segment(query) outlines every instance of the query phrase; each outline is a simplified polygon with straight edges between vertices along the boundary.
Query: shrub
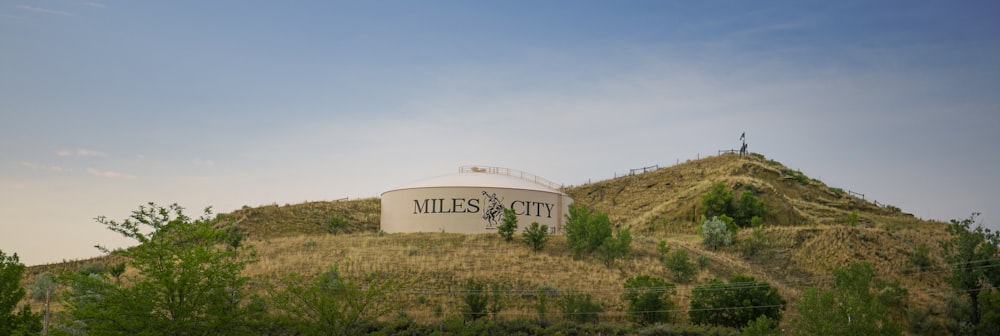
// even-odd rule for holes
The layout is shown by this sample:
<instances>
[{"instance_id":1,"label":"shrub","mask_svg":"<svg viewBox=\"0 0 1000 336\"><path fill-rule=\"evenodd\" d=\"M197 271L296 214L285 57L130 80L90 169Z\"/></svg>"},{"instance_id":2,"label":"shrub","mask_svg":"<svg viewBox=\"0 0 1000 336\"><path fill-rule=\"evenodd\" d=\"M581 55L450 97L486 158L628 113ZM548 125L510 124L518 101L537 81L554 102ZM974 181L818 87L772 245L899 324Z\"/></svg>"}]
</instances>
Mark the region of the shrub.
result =
<instances>
[{"instance_id":1,"label":"shrub","mask_svg":"<svg viewBox=\"0 0 1000 336\"><path fill-rule=\"evenodd\" d=\"M326 228L329 233L335 234L345 232L348 228L349 224L347 220L340 215L335 214L331 216L331 217L327 224Z\"/></svg>"},{"instance_id":2,"label":"shrub","mask_svg":"<svg viewBox=\"0 0 1000 336\"><path fill-rule=\"evenodd\" d=\"M709 191L701 196L702 204L702 215L706 217L710 217L722 215L730 215L734 213L733 200L733 195L723 183L717 183L712 185Z\"/></svg>"},{"instance_id":3,"label":"shrub","mask_svg":"<svg viewBox=\"0 0 1000 336\"><path fill-rule=\"evenodd\" d=\"M927 270L933 266L933 262L930 256L929 252L929 248L924 244L919 244L916 248L913 255L911 255L910 260L910 264L914 269L914 270L919 272Z\"/></svg>"},{"instance_id":4,"label":"shrub","mask_svg":"<svg viewBox=\"0 0 1000 336\"><path fill-rule=\"evenodd\" d=\"M777 336L782 335L782 331L777 326L777 322L769 318L765 315L761 315L749 322L742 330L742 336Z\"/></svg>"},{"instance_id":5,"label":"shrub","mask_svg":"<svg viewBox=\"0 0 1000 336\"><path fill-rule=\"evenodd\" d=\"M769 211L765 203L753 195L753 193L749 191L744 191L737 202L733 218L736 224L741 227L750 227L754 226L754 221L763 222L762 218L766 217Z\"/></svg>"},{"instance_id":6,"label":"shrub","mask_svg":"<svg viewBox=\"0 0 1000 336\"><path fill-rule=\"evenodd\" d=\"M548 233L548 225L540 225L536 222L533 222L529 227L525 228L524 232L522 236L523 241L535 251L539 251L543 249L549 238Z\"/></svg>"},{"instance_id":7,"label":"shrub","mask_svg":"<svg viewBox=\"0 0 1000 336\"><path fill-rule=\"evenodd\" d=\"M518 222L516 214L514 210L510 208L504 208L503 211L504 212L501 223L497 229L498 234L507 242L511 242L513 240L513 236L516 231Z\"/></svg>"},{"instance_id":8,"label":"shrub","mask_svg":"<svg viewBox=\"0 0 1000 336\"><path fill-rule=\"evenodd\" d=\"M570 205L569 212L566 216L566 222L564 230L567 242L573 250L576 257L580 257L583 253L590 253L596 251L606 240L612 236L612 232L610 220L607 214L599 212L595 213L585 205L575 203Z\"/></svg>"},{"instance_id":9,"label":"shrub","mask_svg":"<svg viewBox=\"0 0 1000 336\"><path fill-rule=\"evenodd\" d=\"M670 271L675 281L682 282L691 282L698 273L696 266L692 263L686 250L680 249L671 252L662 240L658 249L661 254L662 261L666 269Z\"/></svg>"},{"instance_id":10,"label":"shrub","mask_svg":"<svg viewBox=\"0 0 1000 336\"><path fill-rule=\"evenodd\" d=\"M603 305L592 300L591 294L587 294L572 292L564 293L563 299L559 302L559 306L565 318L580 323L585 323L589 322L594 323L598 323L598 314L604 311Z\"/></svg>"},{"instance_id":11,"label":"shrub","mask_svg":"<svg viewBox=\"0 0 1000 336\"><path fill-rule=\"evenodd\" d=\"M625 292L621 295L622 300L627 301L627 312L630 318L635 322L642 325L647 325L660 322L666 322L670 319L669 312L674 305L668 296L674 294L675 290L674 286L661 278L644 275L628 278L624 284Z\"/></svg>"},{"instance_id":12,"label":"shrub","mask_svg":"<svg viewBox=\"0 0 1000 336\"><path fill-rule=\"evenodd\" d=\"M700 232L703 238L703 243L710 249L715 250L732 244L734 235L730 230L726 222L720 219L716 216L708 220L704 220L702 225L700 228Z\"/></svg>"},{"instance_id":13,"label":"shrub","mask_svg":"<svg viewBox=\"0 0 1000 336\"><path fill-rule=\"evenodd\" d=\"M749 238L743 240L739 243L739 247L742 257L749 258L755 256L759 253L764 250L769 242L769 238L763 234L763 227L755 227L752 232Z\"/></svg>"},{"instance_id":14,"label":"shrub","mask_svg":"<svg viewBox=\"0 0 1000 336\"><path fill-rule=\"evenodd\" d=\"M766 282L756 281L753 277L737 274L731 277L727 285L713 278L708 284L696 286L692 291L690 317L693 324L709 324L734 328L741 328L763 315L774 321L780 321L785 302L776 289Z\"/></svg>"},{"instance_id":15,"label":"shrub","mask_svg":"<svg viewBox=\"0 0 1000 336\"><path fill-rule=\"evenodd\" d=\"M631 237L629 229L625 228L616 231L614 237L605 240L603 244L597 250L599 259L603 261L608 267L617 259L627 257L631 251Z\"/></svg>"},{"instance_id":16,"label":"shrub","mask_svg":"<svg viewBox=\"0 0 1000 336\"><path fill-rule=\"evenodd\" d=\"M857 213L852 211L849 215L846 216L845 221L849 226L856 226L859 222L859 217Z\"/></svg>"},{"instance_id":17,"label":"shrub","mask_svg":"<svg viewBox=\"0 0 1000 336\"><path fill-rule=\"evenodd\" d=\"M465 305L462 309L463 319L466 321L474 321L487 315L487 307L489 299L485 291L485 285L470 278L465 285L465 292L463 296L463 301Z\"/></svg>"}]
</instances>

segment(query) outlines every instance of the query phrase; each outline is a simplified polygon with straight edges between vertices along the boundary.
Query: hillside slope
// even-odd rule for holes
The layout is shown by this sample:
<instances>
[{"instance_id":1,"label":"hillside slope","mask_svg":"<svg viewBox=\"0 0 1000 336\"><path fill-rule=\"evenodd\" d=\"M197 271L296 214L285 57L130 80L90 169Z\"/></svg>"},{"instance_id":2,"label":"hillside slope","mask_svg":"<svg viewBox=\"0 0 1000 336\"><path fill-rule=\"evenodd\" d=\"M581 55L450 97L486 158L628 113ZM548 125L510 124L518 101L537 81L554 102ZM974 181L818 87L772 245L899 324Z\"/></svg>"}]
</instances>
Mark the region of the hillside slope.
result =
<instances>
[{"instance_id":1,"label":"hillside slope","mask_svg":"<svg viewBox=\"0 0 1000 336\"><path fill-rule=\"evenodd\" d=\"M941 269L915 271L909 262L918 246L926 246L937 265L943 265L939 242L948 238L943 223L920 220L893 207L881 206L859 199L760 156L723 155L691 161L645 173L617 178L565 189L576 201L608 213L614 224L633 231L633 257L608 267L594 258L574 259L563 237L554 237L545 250L537 253L520 243L504 243L495 235L470 235L435 233L407 234L382 234L378 229L380 206L378 199L307 203L281 206L248 207L220 216L219 226L236 224L258 251L258 261L246 270L259 286L268 286L268 281L290 273L315 275L337 262L347 277L375 274L397 278L404 282L405 311L412 316L426 320L453 313L460 307L462 285L469 279L506 284L513 293L507 315L531 315L530 293L539 286L591 293L607 306L606 318L621 319L624 307L619 297L624 279L644 273L668 278L672 276L663 266L655 246L662 240L672 249L683 249L704 265L695 282L681 283L673 299L678 303L674 315L683 324L691 287L712 278L726 278L738 272L771 282L792 305L808 286L829 286L831 269L858 261L872 262L881 279L897 280L910 291L909 307L930 312L932 319L941 317L946 300L953 295L944 282ZM771 208L760 235L755 238L751 229L741 229L737 244L718 250L705 249L695 232L700 213L700 196L717 182L738 193L750 189ZM29 278L41 271L59 269L58 265L31 267ZM852 212L858 216L857 225L849 225L847 219ZM758 244L751 253L749 244Z\"/></svg>"}]
</instances>

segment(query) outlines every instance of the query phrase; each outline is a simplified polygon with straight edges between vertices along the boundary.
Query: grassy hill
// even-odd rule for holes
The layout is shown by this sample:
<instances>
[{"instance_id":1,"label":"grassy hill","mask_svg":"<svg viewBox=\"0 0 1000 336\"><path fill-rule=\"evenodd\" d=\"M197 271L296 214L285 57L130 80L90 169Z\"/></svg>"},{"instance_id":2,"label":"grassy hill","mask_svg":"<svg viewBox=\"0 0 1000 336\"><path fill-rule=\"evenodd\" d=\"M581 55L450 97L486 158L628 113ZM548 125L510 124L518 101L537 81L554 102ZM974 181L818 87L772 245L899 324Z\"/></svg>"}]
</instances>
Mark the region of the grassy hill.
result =
<instances>
[{"instance_id":1,"label":"grassy hill","mask_svg":"<svg viewBox=\"0 0 1000 336\"><path fill-rule=\"evenodd\" d=\"M606 306L605 319L620 319L625 308L619 297L624 279L643 273L670 278L655 247L661 240L673 249L683 249L704 265L695 281L680 283L673 299L678 305L672 314L679 323L685 323L691 288L712 278L725 278L739 272L772 283L792 305L808 286L829 286L831 269L857 261L869 261L876 267L879 278L897 280L910 291L909 308L929 314L928 319L939 319L951 294L940 271L916 271L909 262L918 246L926 246L936 264L942 264L939 242L947 238L943 223L917 219L895 207L878 205L855 197L759 155L741 156L730 154L691 161L645 173L621 177L564 189L576 201L608 213L615 225L633 230L632 257L608 267L594 258L574 259L563 237L554 237L543 251L535 253L523 244L502 242L496 235L467 235L442 233L384 234L378 230L380 207L378 199L307 203L282 206L247 207L219 217L219 225L234 225L246 234L258 252L259 261L246 270L259 286L266 286L267 281L289 273L317 275L335 262L346 275L379 274L399 279L406 285L403 294L406 314L425 321L455 314L461 305L460 291L467 279L506 284L511 290L510 304L503 312L509 316L534 315L529 293L539 286L591 293ZM770 208L761 236L754 237L751 229L741 229L737 244L718 250L705 249L695 232L700 212L700 196L716 183L723 183L734 191L752 190ZM30 267L28 277L52 269L80 267L66 264ZM788 308L785 320L793 313ZM847 220L854 213L856 221Z\"/></svg>"}]
</instances>

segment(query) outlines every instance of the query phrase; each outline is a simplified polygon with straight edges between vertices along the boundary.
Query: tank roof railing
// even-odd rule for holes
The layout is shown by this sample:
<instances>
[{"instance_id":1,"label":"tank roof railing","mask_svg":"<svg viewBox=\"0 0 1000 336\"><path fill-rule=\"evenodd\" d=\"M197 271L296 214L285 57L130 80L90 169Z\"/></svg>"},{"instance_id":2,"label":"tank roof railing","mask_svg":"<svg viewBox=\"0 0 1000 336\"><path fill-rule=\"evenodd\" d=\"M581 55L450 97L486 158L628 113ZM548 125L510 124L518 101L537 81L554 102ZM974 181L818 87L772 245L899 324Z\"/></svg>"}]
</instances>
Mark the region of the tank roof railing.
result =
<instances>
[{"instance_id":1,"label":"tank roof railing","mask_svg":"<svg viewBox=\"0 0 1000 336\"><path fill-rule=\"evenodd\" d=\"M554 190L561 190L564 186L533 174L514 169L499 167L477 165L459 166L459 173L485 173L508 176L519 178L528 181L544 186Z\"/></svg>"}]
</instances>

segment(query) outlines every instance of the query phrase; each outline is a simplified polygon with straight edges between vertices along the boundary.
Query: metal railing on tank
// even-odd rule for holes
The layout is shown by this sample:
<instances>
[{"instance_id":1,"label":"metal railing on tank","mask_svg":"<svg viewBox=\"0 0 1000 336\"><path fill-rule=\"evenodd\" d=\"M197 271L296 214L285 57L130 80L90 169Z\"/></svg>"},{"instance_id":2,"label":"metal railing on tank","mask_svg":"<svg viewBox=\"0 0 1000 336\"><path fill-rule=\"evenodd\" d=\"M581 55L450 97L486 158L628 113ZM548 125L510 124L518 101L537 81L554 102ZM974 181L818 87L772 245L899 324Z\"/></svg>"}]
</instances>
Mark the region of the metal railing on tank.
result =
<instances>
[{"instance_id":1,"label":"metal railing on tank","mask_svg":"<svg viewBox=\"0 0 1000 336\"><path fill-rule=\"evenodd\" d=\"M459 173L485 173L515 177L538 184L542 185L555 190L561 189L564 186L533 174L518 170L509 168L475 165L471 165L469 166L463 166L459 167Z\"/></svg>"}]
</instances>

